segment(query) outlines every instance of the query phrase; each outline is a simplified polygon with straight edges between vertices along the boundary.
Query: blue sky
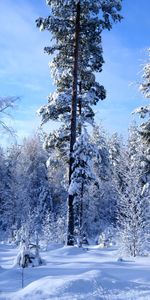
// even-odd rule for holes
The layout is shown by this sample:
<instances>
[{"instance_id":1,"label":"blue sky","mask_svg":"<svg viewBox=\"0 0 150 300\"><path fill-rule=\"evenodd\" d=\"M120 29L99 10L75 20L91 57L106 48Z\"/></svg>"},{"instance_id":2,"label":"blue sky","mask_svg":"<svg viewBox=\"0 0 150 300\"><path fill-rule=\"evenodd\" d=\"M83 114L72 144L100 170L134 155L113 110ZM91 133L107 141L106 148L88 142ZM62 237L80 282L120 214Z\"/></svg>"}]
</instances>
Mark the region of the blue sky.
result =
<instances>
[{"instance_id":1,"label":"blue sky","mask_svg":"<svg viewBox=\"0 0 150 300\"><path fill-rule=\"evenodd\" d=\"M43 48L50 44L49 32L40 32L35 25L35 20L40 16L47 16L49 11L45 0L1 0L0 3L0 90L0 96L21 96L21 100L13 113L12 126L16 129L19 140L23 137L32 134L40 124L40 119L36 115L37 109L42 105L47 103L47 96L54 88L50 74L48 64L50 57L43 53ZM99 103L96 109L96 120L98 123L102 121L107 130L111 133L117 131L126 136L128 126L132 119L131 113L136 107L145 103L145 101L138 91L136 81L140 80L141 75L140 71L143 65L146 61L146 50L150 45L149 35L150 27L150 20L149 16L150 6L150 0L145 0L141 1L137 0L124 0L122 14L124 18L121 23L115 24L110 32L105 31L103 35L103 45L105 62L102 73L98 75L98 79L105 87L107 91L107 99ZM51 123L49 123L49 131L55 126Z\"/></svg>"}]
</instances>

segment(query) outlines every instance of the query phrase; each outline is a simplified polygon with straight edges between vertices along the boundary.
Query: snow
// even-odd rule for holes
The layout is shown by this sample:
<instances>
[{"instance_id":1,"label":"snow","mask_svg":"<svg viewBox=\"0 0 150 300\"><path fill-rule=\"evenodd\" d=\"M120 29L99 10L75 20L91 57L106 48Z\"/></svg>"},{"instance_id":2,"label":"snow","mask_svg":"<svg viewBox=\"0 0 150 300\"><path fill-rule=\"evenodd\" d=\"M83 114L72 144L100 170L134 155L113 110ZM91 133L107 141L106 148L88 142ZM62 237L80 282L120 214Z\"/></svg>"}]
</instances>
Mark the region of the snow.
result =
<instances>
[{"instance_id":1,"label":"snow","mask_svg":"<svg viewBox=\"0 0 150 300\"><path fill-rule=\"evenodd\" d=\"M88 246L88 249L84 249L75 247L64 247L52 244L47 252L41 252L41 256L45 259L46 265L38 267L30 267L24 269L24 288L21 287L22 283L22 269L13 265L18 249L10 245L0 244L0 300L32 300L54 300L58 299L63 300L73 300L77 299L94 300L149 300L150 298L150 261L148 257L139 257L135 259L119 258L117 249L111 248L103 249L98 246Z\"/></svg>"}]
</instances>

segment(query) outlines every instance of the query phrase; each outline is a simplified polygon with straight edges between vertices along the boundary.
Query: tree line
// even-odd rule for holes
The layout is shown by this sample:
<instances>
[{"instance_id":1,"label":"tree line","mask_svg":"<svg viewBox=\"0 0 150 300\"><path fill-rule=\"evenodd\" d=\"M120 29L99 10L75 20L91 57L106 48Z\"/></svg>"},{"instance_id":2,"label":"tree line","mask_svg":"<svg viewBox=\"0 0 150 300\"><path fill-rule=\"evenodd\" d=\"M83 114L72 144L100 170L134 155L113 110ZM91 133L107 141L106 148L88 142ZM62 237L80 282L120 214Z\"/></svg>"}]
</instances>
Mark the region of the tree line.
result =
<instances>
[{"instance_id":1,"label":"tree line","mask_svg":"<svg viewBox=\"0 0 150 300\"><path fill-rule=\"evenodd\" d=\"M103 238L103 242L107 244L114 243L120 245L126 253L129 253L134 256L145 253L148 249L149 245L149 209L150 205L149 198L149 182L145 171L146 165L145 163L147 150L143 142L137 126L133 125L130 129L130 133L127 145L124 145L121 137L116 134L108 136L102 127L95 126L90 134L85 130L75 144L74 151L73 177L70 186L68 183L68 162L61 158L59 151L55 149L48 154L46 150L42 148L42 143L38 135L24 140L22 145L14 145L4 152L1 147L0 158L0 176L1 180L0 187L0 220L1 236L17 242L23 238L31 241L38 232L39 238L47 243L52 242L65 243L67 236L66 230L67 210L67 205L66 200L68 193L68 188L70 194L74 196L74 236L76 243L80 246L84 243L92 242L97 243Z\"/></svg>"},{"instance_id":2,"label":"tree line","mask_svg":"<svg viewBox=\"0 0 150 300\"><path fill-rule=\"evenodd\" d=\"M106 98L105 88L96 79L96 73L101 72L104 64L102 42L102 34L105 29L110 30L115 22L121 21L121 0L92 0L68 0L62 1L48 0L47 3L51 11L47 18L40 18L35 22L41 30L49 30L52 43L43 50L53 57L50 66L56 88L55 92L49 95L47 104L41 107L38 112L41 117L42 125L52 120L60 123L60 127L49 134L45 134L44 139L45 150L43 150L39 136L30 140L25 140L22 146L15 145L13 150L9 149L7 155L1 151L2 178L1 185L1 227L3 232L8 234L8 227L13 238L15 232L25 232L28 237L32 236L32 231L40 234L48 232L47 236L52 236L59 240L59 230L67 245L88 243L90 239L98 242L99 236L107 242L115 237L124 247L125 251L134 256L146 252L149 246L149 178L150 174L149 143L149 120L144 122L139 129L135 124L131 126L128 141L125 146L117 134L107 137L102 127L95 126L94 117L94 107L99 101ZM149 98L150 66L149 61L144 68L143 82L139 88L145 97ZM149 115L149 105L136 109L134 113L139 113L142 118ZM13 214L9 213L11 205L14 210ZM87 129L92 125L91 132ZM6 220L11 220L9 226Z\"/></svg>"}]
</instances>

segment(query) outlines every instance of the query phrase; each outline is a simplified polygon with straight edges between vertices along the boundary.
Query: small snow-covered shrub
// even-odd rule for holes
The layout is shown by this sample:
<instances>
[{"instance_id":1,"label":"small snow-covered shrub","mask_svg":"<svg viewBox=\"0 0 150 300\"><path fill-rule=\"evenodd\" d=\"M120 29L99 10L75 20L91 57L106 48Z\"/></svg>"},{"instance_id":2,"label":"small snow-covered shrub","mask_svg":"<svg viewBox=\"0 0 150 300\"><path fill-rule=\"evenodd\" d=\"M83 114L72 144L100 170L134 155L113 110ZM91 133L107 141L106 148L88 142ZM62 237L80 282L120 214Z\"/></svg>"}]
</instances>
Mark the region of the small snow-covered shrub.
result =
<instances>
[{"instance_id":1,"label":"small snow-covered shrub","mask_svg":"<svg viewBox=\"0 0 150 300\"><path fill-rule=\"evenodd\" d=\"M15 264L18 265L23 268L27 267L31 265L32 267L32 261L33 261L35 257L34 254L32 254L29 248L29 246L23 239L21 243L20 242L20 247L19 252L16 259Z\"/></svg>"},{"instance_id":2,"label":"small snow-covered shrub","mask_svg":"<svg viewBox=\"0 0 150 300\"><path fill-rule=\"evenodd\" d=\"M16 265L18 265L23 268L31 266L34 267L44 264L44 260L40 257L39 250L40 246L39 248L38 235L35 244L29 244L27 241L23 240L21 241L20 246L19 252L16 259L15 264Z\"/></svg>"}]
</instances>

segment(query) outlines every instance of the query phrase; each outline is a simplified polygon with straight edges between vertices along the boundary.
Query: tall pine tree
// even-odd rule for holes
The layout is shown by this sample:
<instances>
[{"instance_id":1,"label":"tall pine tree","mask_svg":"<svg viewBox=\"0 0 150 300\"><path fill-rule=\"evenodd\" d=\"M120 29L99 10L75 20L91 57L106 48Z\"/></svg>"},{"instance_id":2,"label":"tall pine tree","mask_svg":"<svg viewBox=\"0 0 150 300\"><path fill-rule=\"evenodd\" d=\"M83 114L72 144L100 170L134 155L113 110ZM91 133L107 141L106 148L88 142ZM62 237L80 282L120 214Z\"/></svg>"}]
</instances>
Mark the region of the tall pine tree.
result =
<instances>
[{"instance_id":1,"label":"tall pine tree","mask_svg":"<svg viewBox=\"0 0 150 300\"><path fill-rule=\"evenodd\" d=\"M56 86L56 92L49 96L48 101L48 105L43 106L39 111L42 118L42 123L45 123L49 120L57 120L62 122L62 126L59 130L57 140L52 133L48 141L49 145L54 144L54 139L60 148L66 141L70 140L69 161L69 185L71 182L73 160L73 147L76 140L77 133L81 133L82 124L86 122L93 122L94 114L92 106L97 104L97 101L105 99L105 89L96 80L94 72L101 72L103 63L104 63L102 52L101 34L104 29L111 30L113 22L120 21L121 17L119 13L121 9L121 0L62 0L47 0L47 3L50 7L50 14L46 19L40 18L37 21L37 26L42 30L47 29L51 33L54 44L50 47L45 47L45 51L49 54L55 54L51 66L52 71ZM68 230L67 245L73 244L74 226L73 203L73 196L69 194L68 203ZM58 144L58 138L60 142Z\"/></svg>"}]
</instances>

